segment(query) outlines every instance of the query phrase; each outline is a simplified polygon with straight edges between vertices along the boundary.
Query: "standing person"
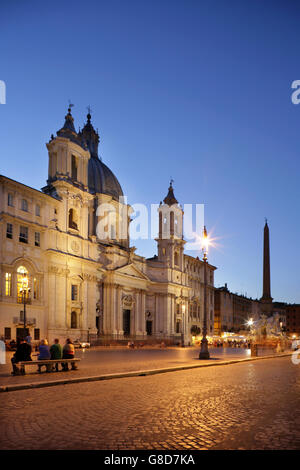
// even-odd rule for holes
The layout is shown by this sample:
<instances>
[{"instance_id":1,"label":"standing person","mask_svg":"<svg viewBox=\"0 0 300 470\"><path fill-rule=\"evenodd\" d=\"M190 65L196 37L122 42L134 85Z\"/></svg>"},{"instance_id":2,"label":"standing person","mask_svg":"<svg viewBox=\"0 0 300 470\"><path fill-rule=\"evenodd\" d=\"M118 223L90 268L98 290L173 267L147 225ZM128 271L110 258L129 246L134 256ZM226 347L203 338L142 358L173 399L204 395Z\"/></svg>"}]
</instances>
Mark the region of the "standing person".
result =
<instances>
[{"instance_id":1,"label":"standing person","mask_svg":"<svg viewBox=\"0 0 300 470\"><path fill-rule=\"evenodd\" d=\"M33 343L32 342L32 338L29 333L25 338L25 341L29 344Z\"/></svg>"},{"instance_id":2,"label":"standing person","mask_svg":"<svg viewBox=\"0 0 300 470\"><path fill-rule=\"evenodd\" d=\"M46 339L42 339L39 347L39 351L38 360L50 360L51 357L48 343ZM49 366L47 363L46 368L46 372L50 372L51 371L51 367L50 363ZM41 373L41 369L42 365L38 365L38 372Z\"/></svg>"},{"instance_id":3,"label":"standing person","mask_svg":"<svg viewBox=\"0 0 300 470\"><path fill-rule=\"evenodd\" d=\"M63 348L63 359L73 359L75 356L75 348L70 338L68 338ZM68 365L68 363L63 363L63 369L64 371L68 371L69 370ZM76 370L78 368L75 366L75 362L73 363L71 363L72 370Z\"/></svg>"},{"instance_id":4,"label":"standing person","mask_svg":"<svg viewBox=\"0 0 300 470\"><path fill-rule=\"evenodd\" d=\"M59 343L59 339L55 338L54 343L50 348L50 350L51 360L60 359L62 359L62 348L60 344ZM58 363L56 363L55 366L56 371L58 372ZM53 369L54 371L54 367L53 365Z\"/></svg>"},{"instance_id":5,"label":"standing person","mask_svg":"<svg viewBox=\"0 0 300 470\"><path fill-rule=\"evenodd\" d=\"M11 360L12 366L13 368L12 375L20 375L20 371L16 364L19 362L24 361L30 361L32 360L31 356L32 348L31 350L31 345L24 340L20 340L18 344L17 349L13 356Z\"/></svg>"}]
</instances>

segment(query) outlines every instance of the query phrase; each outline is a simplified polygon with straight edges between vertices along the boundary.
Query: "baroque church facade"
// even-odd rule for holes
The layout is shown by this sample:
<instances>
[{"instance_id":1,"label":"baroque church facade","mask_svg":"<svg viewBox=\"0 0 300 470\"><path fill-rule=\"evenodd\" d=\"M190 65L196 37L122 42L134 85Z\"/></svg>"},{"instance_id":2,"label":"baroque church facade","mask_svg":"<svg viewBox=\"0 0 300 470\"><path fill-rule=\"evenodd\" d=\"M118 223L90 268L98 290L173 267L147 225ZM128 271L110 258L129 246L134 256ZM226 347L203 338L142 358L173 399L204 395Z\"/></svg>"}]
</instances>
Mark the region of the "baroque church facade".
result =
<instances>
[{"instance_id":1,"label":"baroque church facade","mask_svg":"<svg viewBox=\"0 0 300 470\"><path fill-rule=\"evenodd\" d=\"M172 182L164 200L158 208L159 228L157 243L157 255L147 259L135 253L135 248L130 246L129 232L130 216L130 206L126 204L121 186L116 177L98 156L99 134L94 130L89 113L85 125L81 131L76 131L70 107L63 126L47 144L49 157L48 178L46 186L39 191L4 176L0 176L0 202L1 206L0 235L1 239L0 258L1 280L0 313L0 338L15 339L24 332L24 300L27 333L35 340L46 338L50 341L57 337L63 341L67 337L84 341L103 341L131 339L145 341L168 341L175 344L190 344L195 331L202 331L204 310L204 261L184 254L183 223L184 212L175 197ZM207 264L207 327L209 336L213 334L214 314L214 266Z\"/></svg>"}]
</instances>

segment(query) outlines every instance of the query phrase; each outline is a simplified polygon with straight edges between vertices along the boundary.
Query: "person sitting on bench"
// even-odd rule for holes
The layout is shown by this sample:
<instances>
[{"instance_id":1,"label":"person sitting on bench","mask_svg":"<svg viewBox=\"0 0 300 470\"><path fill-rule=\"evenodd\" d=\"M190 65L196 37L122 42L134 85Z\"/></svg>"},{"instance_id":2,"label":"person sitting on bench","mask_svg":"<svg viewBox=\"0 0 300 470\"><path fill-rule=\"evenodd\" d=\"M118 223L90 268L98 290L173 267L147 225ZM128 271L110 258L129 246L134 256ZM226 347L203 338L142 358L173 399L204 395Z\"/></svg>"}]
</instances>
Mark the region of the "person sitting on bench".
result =
<instances>
[{"instance_id":1,"label":"person sitting on bench","mask_svg":"<svg viewBox=\"0 0 300 470\"><path fill-rule=\"evenodd\" d=\"M55 338L54 343L50 348L51 360L60 359L62 359L62 348L60 344L59 343L59 339ZM55 366L55 368L55 369L58 373L58 363L56 363L54 367L54 364L53 367L53 371Z\"/></svg>"},{"instance_id":2,"label":"person sitting on bench","mask_svg":"<svg viewBox=\"0 0 300 470\"><path fill-rule=\"evenodd\" d=\"M32 349L30 344L28 343L23 339L21 339L18 344L17 349L13 356L11 360L12 366L13 368L12 375L19 375L21 374L20 369L15 365L19 362L24 361L30 361L32 360L31 355Z\"/></svg>"},{"instance_id":3,"label":"person sitting on bench","mask_svg":"<svg viewBox=\"0 0 300 470\"><path fill-rule=\"evenodd\" d=\"M39 351L38 360L50 360L51 357L50 352L50 351L47 340L46 339L42 339L39 347ZM51 372L51 364L46 364L46 372ZM43 364L39 365L38 366L38 372L41 373L41 368Z\"/></svg>"},{"instance_id":4,"label":"person sitting on bench","mask_svg":"<svg viewBox=\"0 0 300 470\"><path fill-rule=\"evenodd\" d=\"M68 338L63 348L63 359L73 359L75 356L75 348L70 338ZM64 371L68 371L69 370L68 365L68 363L62 363L63 369ZM72 371L77 369L75 363L71 362Z\"/></svg>"}]
</instances>

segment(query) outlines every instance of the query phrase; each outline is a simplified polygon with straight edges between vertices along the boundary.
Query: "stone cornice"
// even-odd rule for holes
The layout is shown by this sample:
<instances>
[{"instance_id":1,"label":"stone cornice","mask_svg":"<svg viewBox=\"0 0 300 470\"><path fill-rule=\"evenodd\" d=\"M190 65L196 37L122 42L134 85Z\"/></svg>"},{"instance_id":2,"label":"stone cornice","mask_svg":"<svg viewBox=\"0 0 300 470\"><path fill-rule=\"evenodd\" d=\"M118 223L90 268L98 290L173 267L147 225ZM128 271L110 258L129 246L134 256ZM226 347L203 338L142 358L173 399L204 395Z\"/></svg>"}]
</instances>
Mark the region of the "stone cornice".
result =
<instances>
[{"instance_id":1,"label":"stone cornice","mask_svg":"<svg viewBox=\"0 0 300 470\"><path fill-rule=\"evenodd\" d=\"M60 203L60 201L52 196L45 193L41 191L23 184L23 183L18 182L7 177L3 175L0 175L0 184L3 183L10 187L14 188L19 191L18 192L22 191L31 193L35 198L39 198L42 200L46 200L51 204L55 205Z\"/></svg>"}]
</instances>

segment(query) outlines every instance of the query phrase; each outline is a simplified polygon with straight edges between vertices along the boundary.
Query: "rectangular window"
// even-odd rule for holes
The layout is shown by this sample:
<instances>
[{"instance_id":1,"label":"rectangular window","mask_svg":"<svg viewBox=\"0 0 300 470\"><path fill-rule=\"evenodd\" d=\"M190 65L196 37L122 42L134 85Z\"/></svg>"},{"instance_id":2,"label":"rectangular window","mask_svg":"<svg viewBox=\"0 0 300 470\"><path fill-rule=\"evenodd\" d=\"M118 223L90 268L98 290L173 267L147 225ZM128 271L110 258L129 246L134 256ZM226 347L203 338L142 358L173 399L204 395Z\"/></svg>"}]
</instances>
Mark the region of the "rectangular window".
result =
<instances>
[{"instance_id":1,"label":"rectangular window","mask_svg":"<svg viewBox=\"0 0 300 470\"><path fill-rule=\"evenodd\" d=\"M34 331L34 340L40 340L40 330L39 328L35 328Z\"/></svg>"},{"instance_id":2,"label":"rectangular window","mask_svg":"<svg viewBox=\"0 0 300 470\"><path fill-rule=\"evenodd\" d=\"M12 239L13 237L13 225L11 223L7 223L6 238Z\"/></svg>"},{"instance_id":3,"label":"rectangular window","mask_svg":"<svg viewBox=\"0 0 300 470\"><path fill-rule=\"evenodd\" d=\"M22 199L21 204L21 210L26 211L24 212L28 212L28 203L26 199Z\"/></svg>"},{"instance_id":4,"label":"rectangular window","mask_svg":"<svg viewBox=\"0 0 300 470\"><path fill-rule=\"evenodd\" d=\"M12 277L12 274L10 273L6 273L5 276L5 295L7 296L11 296Z\"/></svg>"},{"instance_id":5,"label":"rectangular window","mask_svg":"<svg viewBox=\"0 0 300 470\"><path fill-rule=\"evenodd\" d=\"M35 214L36 216L40 216L40 206L38 205L36 205L35 210Z\"/></svg>"},{"instance_id":6,"label":"rectangular window","mask_svg":"<svg viewBox=\"0 0 300 470\"><path fill-rule=\"evenodd\" d=\"M40 246L40 234L39 232L35 232L35 246L41 247Z\"/></svg>"},{"instance_id":7,"label":"rectangular window","mask_svg":"<svg viewBox=\"0 0 300 470\"><path fill-rule=\"evenodd\" d=\"M71 297L72 301L77 301L78 299L78 286L76 285L72 285L71 293Z\"/></svg>"},{"instance_id":8,"label":"rectangular window","mask_svg":"<svg viewBox=\"0 0 300 470\"><path fill-rule=\"evenodd\" d=\"M8 195L8 206L13 207L13 196L10 192Z\"/></svg>"},{"instance_id":9,"label":"rectangular window","mask_svg":"<svg viewBox=\"0 0 300 470\"><path fill-rule=\"evenodd\" d=\"M71 175L72 179L78 180L77 179L77 160L75 156L73 155L72 154L71 171Z\"/></svg>"},{"instance_id":10,"label":"rectangular window","mask_svg":"<svg viewBox=\"0 0 300 470\"><path fill-rule=\"evenodd\" d=\"M4 336L5 340L11 340L11 328L9 327L5 327L4 330Z\"/></svg>"},{"instance_id":11,"label":"rectangular window","mask_svg":"<svg viewBox=\"0 0 300 470\"><path fill-rule=\"evenodd\" d=\"M23 243L28 243L28 227L20 226L20 232L19 241Z\"/></svg>"}]
</instances>

